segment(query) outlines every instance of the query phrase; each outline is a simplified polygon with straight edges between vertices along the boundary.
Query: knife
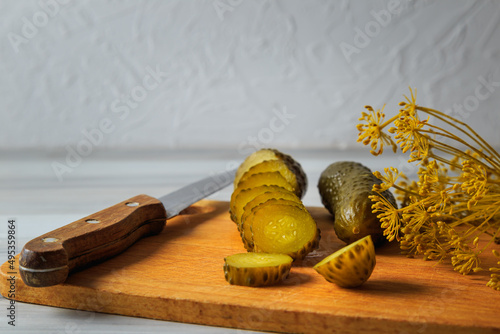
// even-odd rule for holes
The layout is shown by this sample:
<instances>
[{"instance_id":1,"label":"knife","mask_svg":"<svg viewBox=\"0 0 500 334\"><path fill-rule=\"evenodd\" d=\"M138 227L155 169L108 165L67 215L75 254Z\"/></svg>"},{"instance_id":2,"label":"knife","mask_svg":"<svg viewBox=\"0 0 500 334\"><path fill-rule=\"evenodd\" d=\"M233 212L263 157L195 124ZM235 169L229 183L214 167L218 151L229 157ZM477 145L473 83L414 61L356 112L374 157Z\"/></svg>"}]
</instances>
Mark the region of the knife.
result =
<instances>
[{"instance_id":1,"label":"knife","mask_svg":"<svg viewBox=\"0 0 500 334\"><path fill-rule=\"evenodd\" d=\"M142 237L158 234L162 231L165 225L165 221L177 215L185 208L225 187L233 182L236 170L232 170L216 174L198 181L157 199L143 194L133 197L105 209L47 233L28 242L24 247L19 256L19 269L22 280L27 285L33 287L44 287L63 283L70 273L105 260L122 252Z\"/></svg>"}]
</instances>

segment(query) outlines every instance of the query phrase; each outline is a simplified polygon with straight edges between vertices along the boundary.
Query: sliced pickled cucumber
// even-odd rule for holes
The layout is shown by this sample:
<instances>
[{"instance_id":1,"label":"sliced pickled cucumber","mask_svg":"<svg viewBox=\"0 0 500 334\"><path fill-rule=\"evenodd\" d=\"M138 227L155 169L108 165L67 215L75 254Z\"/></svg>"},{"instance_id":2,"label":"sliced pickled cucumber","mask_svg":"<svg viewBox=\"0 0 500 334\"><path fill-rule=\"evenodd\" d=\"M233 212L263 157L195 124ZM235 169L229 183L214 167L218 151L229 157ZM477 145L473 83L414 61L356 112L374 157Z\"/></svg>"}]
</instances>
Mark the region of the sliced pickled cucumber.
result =
<instances>
[{"instance_id":1,"label":"sliced pickled cucumber","mask_svg":"<svg viewBox=\"0 0 500 334\"><path fill-rule=\"evenodd\" d=\"M242 221L244 216L249 214L252 209L257 206L268 201L268 200L277 199L291 201L295 202L299 206L303 207L303 203L294 193L283 188L275 191L267 191L263 193L259 194L252 199L245 205L243 209L243 213L240 217L240 222Z\"/></svg>"},{"instance_id":2,"label":"sliced pickled cucumber","mask_svg":"<svg viewBox=\"0 0 500 334\"><path fill-rule=\"evenodd\" d=\"M281 254L251 253L241 253L228 256L224 259L224 268L225 278L230 284L248 286L264 286L273 285L278 283L286 278L290 271L293 259L287 255Z\"/></svg>"},{"instance_id":3,"label":"sliced pickled cucumber","mask_svg":"<svg viewBox=\"0 0 500 334\"><path fill-rule=\"evenodd\" d=\"M245 181L250 176L258 173L278 171L291 185L293 188L293 192L298 196L300 196L302 191L301 187L298 182L295 173L290 170L285 162L281 160L276 159L274 160L266 160L259 163L255 165L250 168L244 173L240 179L238 184Z\"/></svg>"},{"instance_id":4,"label":"sliced pickled cucumber","mask_svg":"<svg viewBox=\"0 0 500 334\"><path fill-rule=\"evenodd\" d=\"M249 207L245 206L246 210L242 216L240 230L240 232L245 248L250 251L253 251L254 247L252 228L253 220L254 216L253 215L255 210L262 208L263 206L279 204L291 206L296 206L302 210L306 210L302 203L294 200L290 200L279 198L271 198L259 204L255 203L254 207Z\"/></svg>"},{"instance_id":5,"label":"sliced pickled cucumber","mask_svg":"<svg viewBox=\"0 0 500 334\"><path fill-rule=\"evenodd\" d=\"M277 150L273 149L273 150L278 158L286 163L288 167L295 175L297 179L298 184L300 188L300 192L296 194L300 197L298 198L303 198L307 190L308 184L307 177L301 165L291 156Z\"/></svg>"},{"instance_id":6,"label":"sliced pickled cucumber","mask_svg":"<svg viewBox=\"0 0 500 334\"><path fill-rule=\"evenodd\" d=\"M299 187L296 191L297 195L301 198L303 197L307 189L307 178L300 164L296 161L289 155L283 153L275 149L261 149L249 155L243 162L239 167L236 173L234 182L234 186L236 189L242 176L252 167L264 161L271 160L279 160L285 163L290 171L291 171L295 174L298 186Z\"/></svg>"},{"instance_id":7,"label":"sliced pickled cucumber","mask_svg":"<svg viewBox=\"0 0 500 334\"><path fill-rule=\"evenodd\" d=\"M271 192L276 192L283 191L288 193L293 194L291 191L284 188L280 186L274 185L262 185L254 187L245 189L241 188L237 188L238 193L234 192L231 200L230 209L231 218L236 224L241 225L241 218L243 214L245 205L256 197L264 193Z\"/></svg>"},{"instance_id":8,"label":"sliced pickled cucumber","mask_svg":"<svg viewBox=\"0 0 500 334\"><path fill-rule=\"evenodd\" d=\"M237 200L238 195L243 190L265 185L269 186L273 185L281 187L293 192L293 188L279 172L275 171L275 172L258 173L251 176L244 182L240 183L238 187L234 190L231 197L230 206L230 211L232 216L237 214L237 206L241 206L242 209L245 204L244 199ZM234 220L234 218L233 221L238 222Z\"/></svg>"},{"instance_id":9,"label":"sliced pickled cucumber","mask_svg":"<svg viewBox=\"0 0 500 334\"><path fill-rule=\"evenodd\" d=\"M240 179L243 175L248 170L255 165L267 160L278 160L278 158L273 150L266 149L262 149L252 153L247 157L239 167L236 172L234 183L234 187L237 187Z\"/></svg>"},{"instance_id":10,"label":"sliced pickled cucumber","mask_svg":"<svg viewBox=\"0 0 500 334\"><path fill-rule=\"evenodd\" d=\"M374 244L378 245L382 244L386 241L381 224L376 214L372 212L372 201L367 197L373 194L372 190L373 184L379 184L381 181L373 175L370 169L359 163L348 161L344 161L331 164L322 172L318 183L318 187L323 204L335 218L334 225L334 229L339 239L349 244L368 235L372 236ZM381 194L396 207L397 205L391 191L386 191Z\"/></svg>"},{"instance_id":11,"label":"sliced pickled cucumber","mask_svg":"<svg viewBox=\"0 0 500 334\"><path fill-rule=\"evenodd\" d=\"M368 280L372 273L376 263L374 245L370 235L367 236L348 245L327 257L313 267L321 275L328 281L345 288L353 288L361 285Z\"/></svg>"},{"instance_id":12,"label":"sliced pickled cucumber","mask_svg":"<svg viewBox=\"0 0 500 334\"><path fill-rule=\"evenodd\" d=\"M256 152L247 157L237 170L234 182L235 188L231 197L230 208L231 219L237 224L245 247L248 251L256 251L266 253L275 253L288 254L295 259L303 258L311 251L318 247L320 236L316 223L302 203L300 199L305 193L307 186L307 178L301 166L290 156L273 149L264 149ZM261 233L259 241L259 245L255 248L254 239L253 224L255 216L261 219L270 219L271 224L276 224L281 236L277 238L272 234ZM253 215L258 209L268 212L264 215ZM273 205L273 210L267 211L262 208ZM256 233L260 233L259 227L257 227ZM279 216L285 214L284 218Z\"/></svg>"},{"instance_id":13,"label":"sliced pickled cucumber","mask_svg":"<svg viewBox=\"0 0 500 334\"><path fill-rule=\"evenodd\" d=\"M254 209L247 219L252 219L251 226L254 247L254 251L259 252L287 254L295 259L300 259L304 257L313 250L318 247L320 235L316 223L307 210L292 204L266 204L264 203Z\"/></svg>"}]
</instances>

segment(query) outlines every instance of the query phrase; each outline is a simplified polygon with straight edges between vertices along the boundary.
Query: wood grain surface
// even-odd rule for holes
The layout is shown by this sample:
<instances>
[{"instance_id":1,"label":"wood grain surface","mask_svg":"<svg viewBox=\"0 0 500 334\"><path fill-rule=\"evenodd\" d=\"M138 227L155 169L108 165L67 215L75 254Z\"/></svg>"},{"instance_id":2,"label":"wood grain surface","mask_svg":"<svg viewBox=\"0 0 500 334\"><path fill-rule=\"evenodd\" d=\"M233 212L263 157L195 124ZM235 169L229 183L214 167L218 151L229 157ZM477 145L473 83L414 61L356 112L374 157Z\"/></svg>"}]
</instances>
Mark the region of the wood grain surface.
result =
<instances>
[{"instance_id":1,"label":"wood grain surface","mask_svg":"<svg viewBox=\"0 0 500 334\"><path fill-rule=\"evenodd\" d=\"M389 245L377 250L377 264L371 278L362 287L355 289L343 289L325 280L311 268L323 258L344 245L334 234L331 217L324 208L308 208L323 233L320 248L300 262L295 263L287 280L276 286L260 288L232 286L225 281L222 267L224 256L245 251L235 225L229 218L227 202L204 200L190 207L181 215L168 221L161 234L142 239L121 254L109 260L71 275L65 283L51 287L35 288L24 285L18 274L10 274L7 261L1 268L1 294L7 297L10 286L9 277L15 276L16 301L99 312L200 324L266 331L301 333L358 333L362 331L375 333L500 333L500 319L498 312L500 293L485 286L489 273L462 276L453 271L449 265L407 258L400 255L397 245Z\"/></svg>"}]
</instances>

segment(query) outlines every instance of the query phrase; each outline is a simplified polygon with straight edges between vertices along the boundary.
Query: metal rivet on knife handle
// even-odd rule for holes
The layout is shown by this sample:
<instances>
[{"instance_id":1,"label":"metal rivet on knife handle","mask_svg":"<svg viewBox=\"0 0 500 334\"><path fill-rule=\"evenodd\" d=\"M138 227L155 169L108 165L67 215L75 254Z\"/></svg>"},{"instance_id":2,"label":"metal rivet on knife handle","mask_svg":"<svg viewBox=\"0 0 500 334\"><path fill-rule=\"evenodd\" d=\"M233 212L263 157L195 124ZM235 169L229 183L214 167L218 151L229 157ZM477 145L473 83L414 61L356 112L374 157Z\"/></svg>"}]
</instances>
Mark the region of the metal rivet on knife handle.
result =
<instances>
[{"instance_id":1,"label":"metal rivet on knife handle","mask_svg":"<svg viewBox=\"0 0 500 334\"><path fill-rule=\"evenodd\" d=\"M47 238L42 238L42 241L48 243L56 242L60 239L49 237L45 237Z\"/></svg>"}]
</instances>

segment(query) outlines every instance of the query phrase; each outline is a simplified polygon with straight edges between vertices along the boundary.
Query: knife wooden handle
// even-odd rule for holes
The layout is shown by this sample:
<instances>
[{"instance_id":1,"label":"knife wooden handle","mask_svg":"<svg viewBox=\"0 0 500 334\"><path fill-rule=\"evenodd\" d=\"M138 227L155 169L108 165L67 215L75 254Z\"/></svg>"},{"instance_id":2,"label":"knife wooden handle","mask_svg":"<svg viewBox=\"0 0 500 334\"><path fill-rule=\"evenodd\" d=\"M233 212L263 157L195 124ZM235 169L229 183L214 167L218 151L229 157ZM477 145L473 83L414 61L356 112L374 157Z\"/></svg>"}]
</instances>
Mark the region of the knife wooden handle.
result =
<instances>
[{"instance_id":1,"label":"knife wooden handle","mask_svg":"<svg viewBox=\"0 0 500 334\"><path fill-rule=\"evenodd\" d=\"M71 272L104 260L122 252L142 237L160 233L165 225L166 212L162 203L155 198L145 195L138 195L122 202L45 234L28 242L24 247L19 258L19 269L22 279L26 285L34 287L43 287L63 283Z\"/></svg>"}]
</instances>

